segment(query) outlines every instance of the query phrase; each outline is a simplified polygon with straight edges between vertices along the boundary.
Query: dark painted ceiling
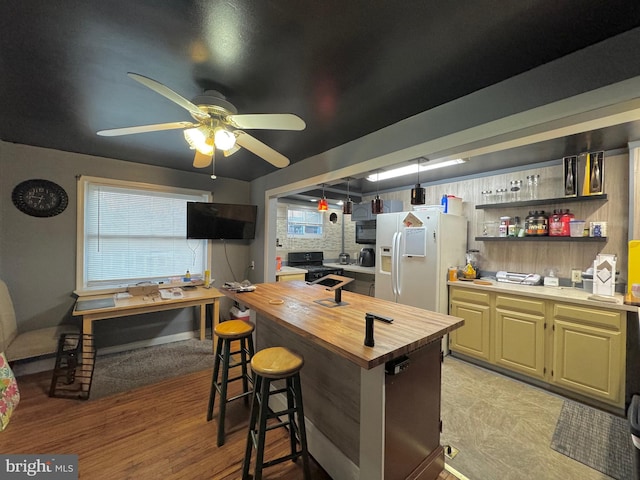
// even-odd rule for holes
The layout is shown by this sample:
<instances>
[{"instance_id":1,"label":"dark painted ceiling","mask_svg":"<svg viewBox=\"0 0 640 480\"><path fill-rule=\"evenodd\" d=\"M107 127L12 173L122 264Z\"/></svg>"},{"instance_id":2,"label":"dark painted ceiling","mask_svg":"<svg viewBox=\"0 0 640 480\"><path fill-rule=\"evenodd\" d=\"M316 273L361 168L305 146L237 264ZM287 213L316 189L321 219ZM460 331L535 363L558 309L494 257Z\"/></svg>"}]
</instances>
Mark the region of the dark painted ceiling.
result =
<instances>
[{"instance_id":1,"label":"dark painted ceiling","mask_svg":"<svg viewBox=\"0 0 640 480\"><path fill-rule=\"evenodd\" d=\"M127 71L149 76L190 100L211 87L224 93L240 113L295 113L307 122L305 131L250 131L252 135L287 156L294 163L396 122L571 53L640 25L640 2L616 0L467 0L461 3L438 0L401 1L345 0L228 0L224 1L158 0L3 0L0 4L0 138L6 141L193 171L193 155L179 130L114 137L97 137L97 130L176 121L192 121L187 111L127 77ZM245 149L228 158L217 158L216 174L249 181L276 169Z\"/></svg>"}]
</instances>

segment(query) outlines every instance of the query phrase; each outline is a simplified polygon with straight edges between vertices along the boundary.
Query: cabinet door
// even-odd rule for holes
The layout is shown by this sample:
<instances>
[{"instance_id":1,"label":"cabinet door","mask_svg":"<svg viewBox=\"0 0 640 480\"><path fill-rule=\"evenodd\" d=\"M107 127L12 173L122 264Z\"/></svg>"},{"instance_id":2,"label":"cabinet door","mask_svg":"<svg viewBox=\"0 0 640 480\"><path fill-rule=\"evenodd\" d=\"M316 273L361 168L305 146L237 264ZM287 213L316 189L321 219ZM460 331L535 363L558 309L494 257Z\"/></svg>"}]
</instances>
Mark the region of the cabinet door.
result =
<instances>
[{"instance_id":1,"label":"cabinet door","mask_svg":"<svg viewBox=\"0 0 640 480\"><path fill-rule=\"evenodd\" d=\"M623 331L627 324L622 322L621 313L606 311L599 312L579 307L563 308L556 305L554 313L554 345L552 382L564 388L619 406L624 403L625 332L614 328L606 328L598 324L616 324L615 316ZM580 314L580 311L585 310L582 316L572 322L567 313L570 309L576 311L568 313ZM587 323L583 320L602 317L602 322Z\"/></svg>"},{"instance_id":2,"label":"cabinet door","mask_svg":"<svg viewBox=\"0 0 640 480\"><path fill-rule=\"evenodd\" d=\"M545 337L544 332L545 316L500 308L496 308L495 321L495 363L506 368L543 380L545 375L544 362L544 347Z\"/></svg>"},{"instance_id":3,"label":"cabinet door","mask_svg":"<svg viewBox=\"0 0 640 480\"><path fill-rule=\"evenodd\" d=\"M361 221L372 220L373 216L370 203L362 203L360 204L354 204L352 208L351 221Z\"/></svg>"},{"instance_id":4,"label":"cabinet door","mask_svg":"<svg viewBox=\"0 0 640 480\"><path fill-rule=\"evenodd\" d=\"M284 275L279 275L276 280L282 282L287 281L301 280L304 281L305 279L305 274L303 273L298 273L294 274Z\"/></svg>"},{"instance_id":5,"label":"cabinet door","mask_svg":"<svg viewBox=\"0 0 640 480\"><path fill-rule=\"evenodd\" d=\"M466 324L450 333L450 350L490 362L490 324L491 314L490 295L483 292L451 288L450 314L464 319Z\"/></svg>"}]
</instances>

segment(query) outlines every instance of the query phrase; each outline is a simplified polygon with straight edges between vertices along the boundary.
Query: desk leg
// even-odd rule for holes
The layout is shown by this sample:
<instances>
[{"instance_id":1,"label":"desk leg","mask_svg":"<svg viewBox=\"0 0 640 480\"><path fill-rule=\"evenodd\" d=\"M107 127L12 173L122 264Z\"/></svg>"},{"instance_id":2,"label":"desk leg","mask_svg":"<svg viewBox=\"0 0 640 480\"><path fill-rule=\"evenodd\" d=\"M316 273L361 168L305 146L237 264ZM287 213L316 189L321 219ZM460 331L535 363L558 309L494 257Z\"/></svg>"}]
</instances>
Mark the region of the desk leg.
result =
<instances>
[{"instance_id":1,"label":"desk leg","mask_svg":"<svg viewBox=\"0 0 640 480\"><path fill-rule=\"evenodd\" d=\"M93 321L83 316L82 328L83 342L82 340L81 362L82 375L80 375L81 381L83 383L82 390L87 391L90 383L94 366L94 360L90 351L87 349L85 339L89 337L84 336L87 335L92 336L92 325ZM91 348L95 348L94 344Z\"/></svg>"},{"instance_id":2,"label":"desk leg","mask_svg":"<svg viewBox=\"0 0 640 480\"><path fill-rule=\"evenodd\" d=\"M206 336L206 316L207 304L203 302L200 306L200 341L204 341Z\"/></svg>"}]
</instances>

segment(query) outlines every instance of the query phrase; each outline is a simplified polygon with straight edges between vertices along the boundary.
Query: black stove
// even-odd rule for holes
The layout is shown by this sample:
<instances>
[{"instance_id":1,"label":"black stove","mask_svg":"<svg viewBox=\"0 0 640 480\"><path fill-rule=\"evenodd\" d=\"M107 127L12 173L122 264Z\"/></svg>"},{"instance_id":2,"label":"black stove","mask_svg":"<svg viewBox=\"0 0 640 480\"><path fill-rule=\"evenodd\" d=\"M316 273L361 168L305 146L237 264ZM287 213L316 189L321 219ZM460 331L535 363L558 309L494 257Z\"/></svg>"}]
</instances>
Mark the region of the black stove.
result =
<instances>
[{"instance_id":1,"label":"black stove","mask_svg":"<svg viewBox=\"0 0 640 480\"><path fill-rule=\"evenodd\" d=\"M305 275L305 281L313 281L330 274L341 275L343 274L343 269L334 267L324 266L323 263L323 252L292 252L288 254L288 266L304 269L308 271Z\"/></svg>"}]
</instances>

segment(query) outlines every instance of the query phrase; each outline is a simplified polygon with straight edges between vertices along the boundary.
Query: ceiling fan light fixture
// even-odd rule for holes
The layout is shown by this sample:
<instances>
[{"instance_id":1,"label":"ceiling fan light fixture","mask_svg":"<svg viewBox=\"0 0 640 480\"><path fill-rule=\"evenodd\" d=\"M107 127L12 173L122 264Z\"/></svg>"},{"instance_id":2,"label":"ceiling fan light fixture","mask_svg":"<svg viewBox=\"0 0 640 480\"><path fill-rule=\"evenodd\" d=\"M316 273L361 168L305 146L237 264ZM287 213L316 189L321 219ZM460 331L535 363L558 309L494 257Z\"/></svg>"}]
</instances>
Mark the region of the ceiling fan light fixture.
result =
<instances>
[{"instance_id":1,"label":"ceiling fan light fixture","mask_svg":"<svg viewBox=\"0 0 640 480\"><path fill-rule=\"evenodd\" d=\"M236 143L236 139L235 135L222 127L219 127L214 130L214 140L216 148L225 151L232 149Z\"/></svg>"},{"instance_id":2,"label":"ceiling fan light fixture","mask_svg":"<svg viewBox=\"0 0 640 480\"><path fill-rule=\"evenodd\" d=\"M204 155L212 155L214 150L214 143L211 137L209 128L205 126L199 126L199 127L187 129L183 131L184 136L191 149L195 149Z\"/></svg>"}]
</instances>

